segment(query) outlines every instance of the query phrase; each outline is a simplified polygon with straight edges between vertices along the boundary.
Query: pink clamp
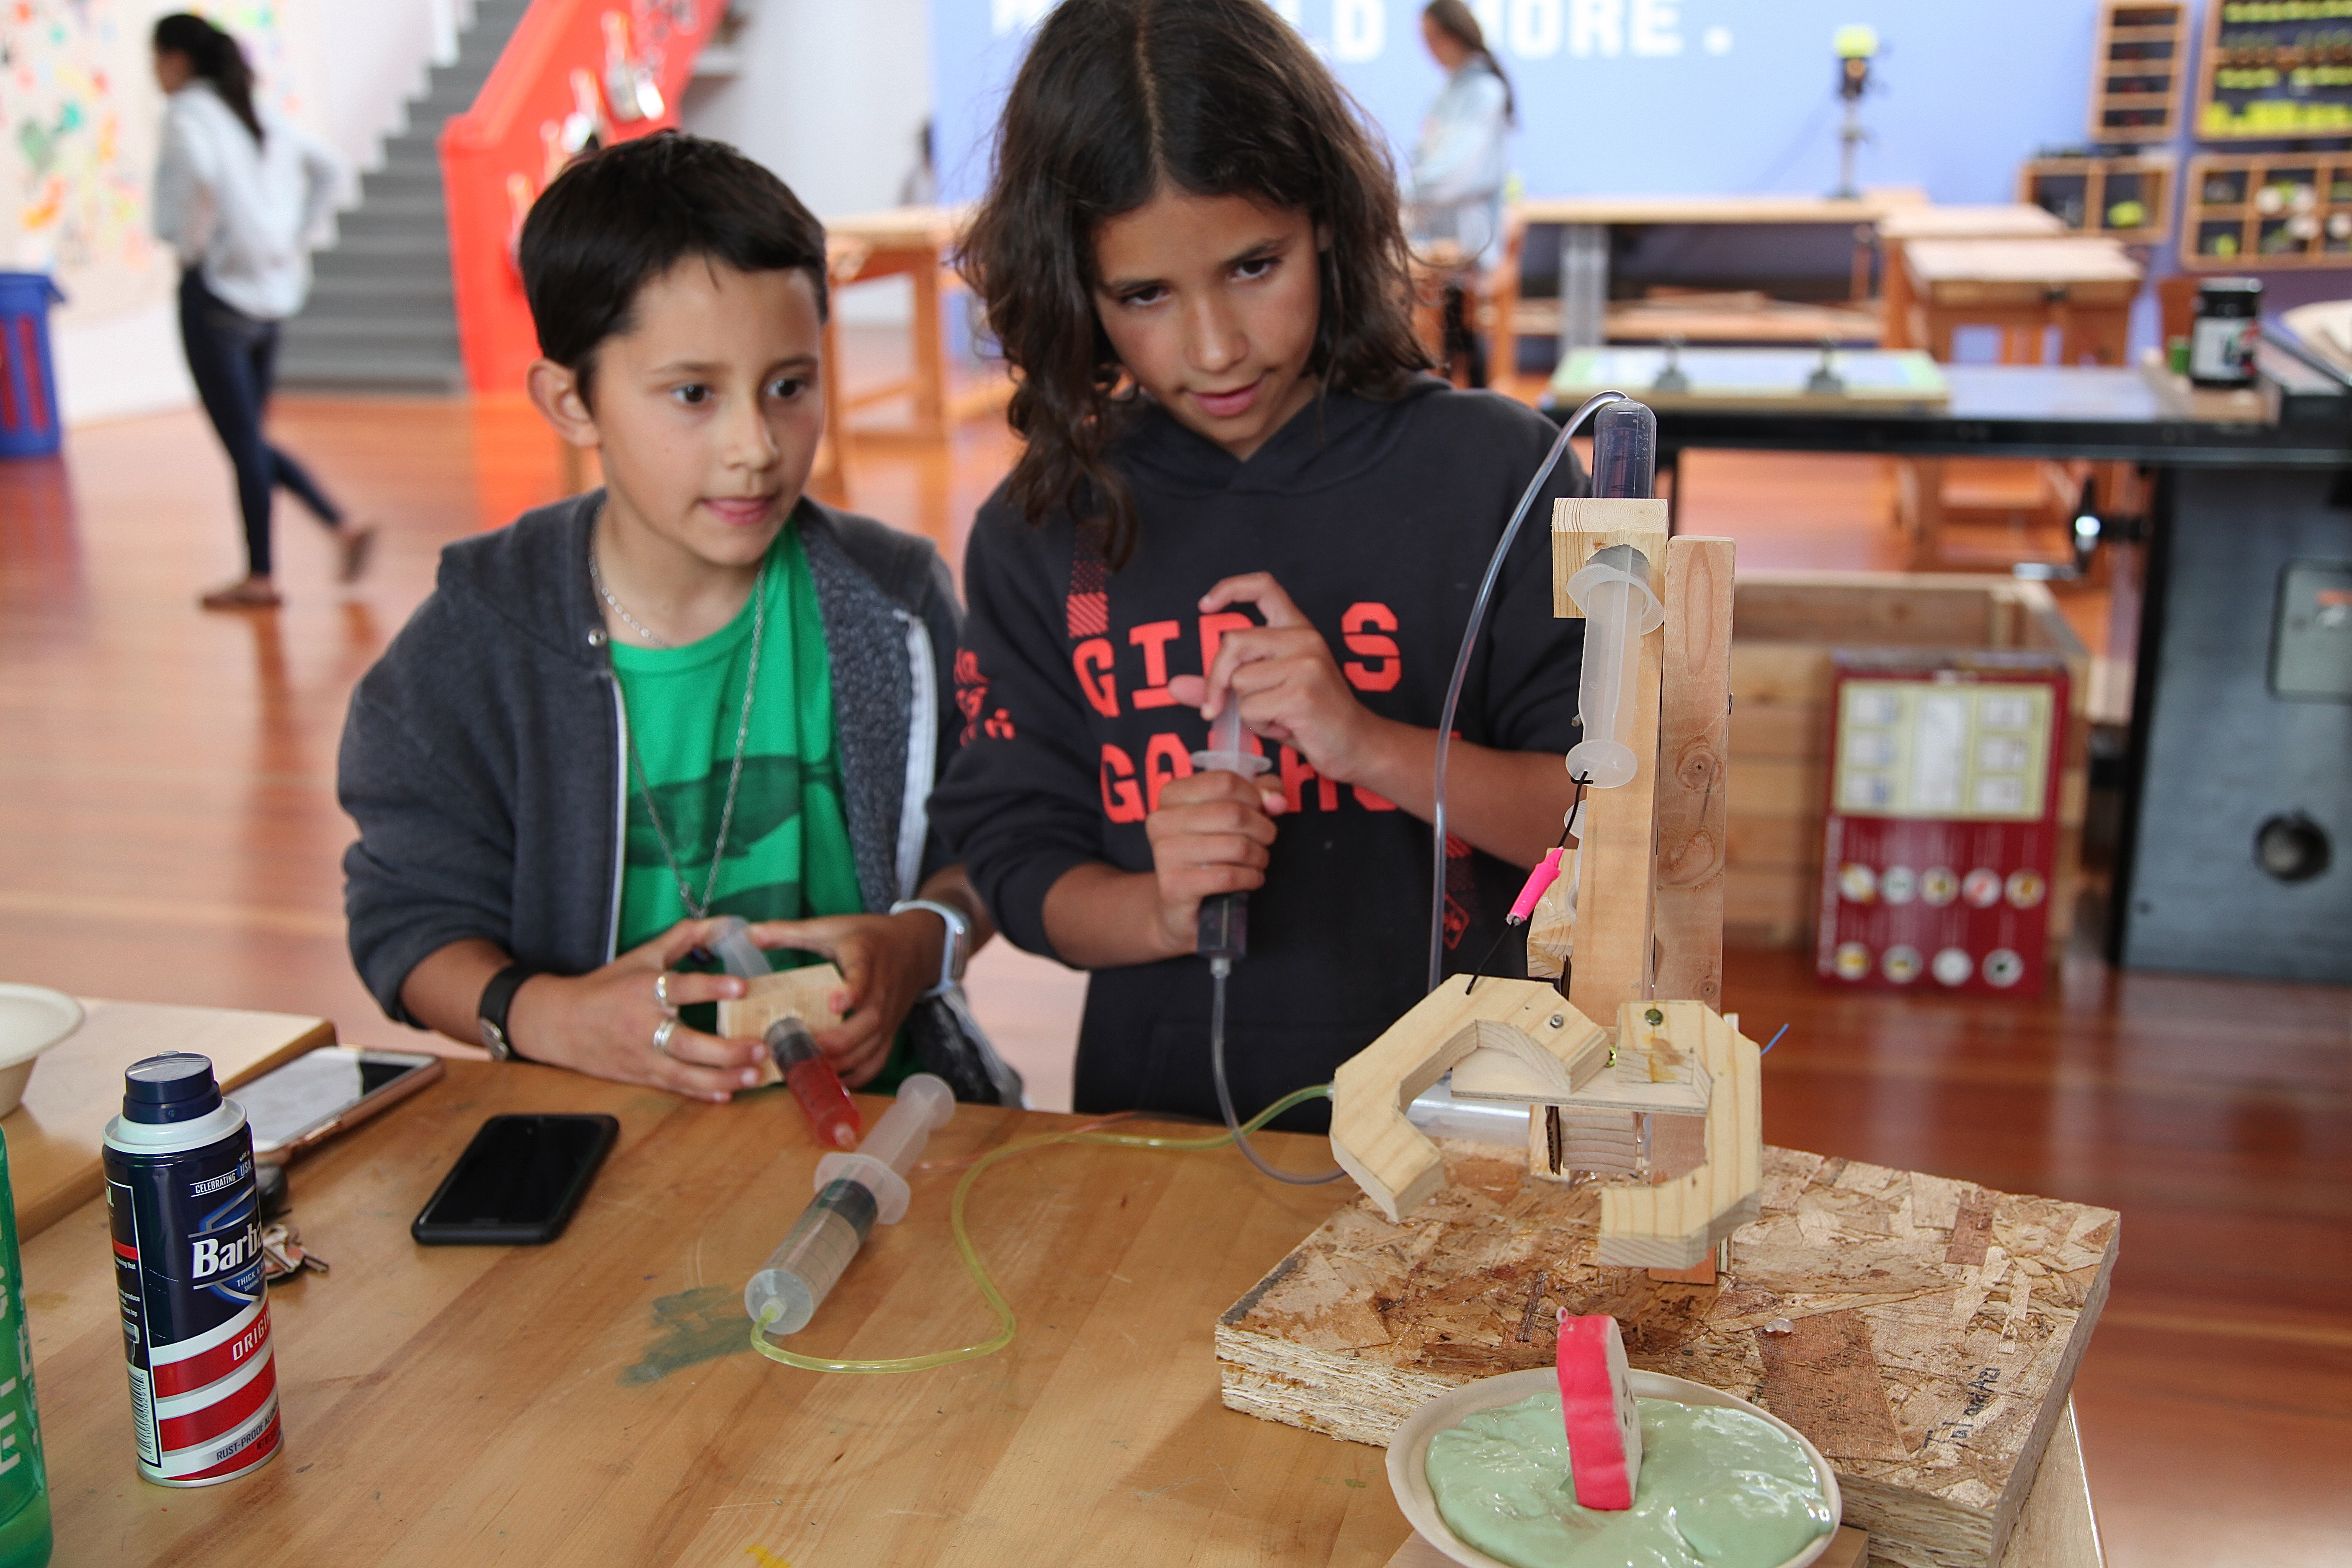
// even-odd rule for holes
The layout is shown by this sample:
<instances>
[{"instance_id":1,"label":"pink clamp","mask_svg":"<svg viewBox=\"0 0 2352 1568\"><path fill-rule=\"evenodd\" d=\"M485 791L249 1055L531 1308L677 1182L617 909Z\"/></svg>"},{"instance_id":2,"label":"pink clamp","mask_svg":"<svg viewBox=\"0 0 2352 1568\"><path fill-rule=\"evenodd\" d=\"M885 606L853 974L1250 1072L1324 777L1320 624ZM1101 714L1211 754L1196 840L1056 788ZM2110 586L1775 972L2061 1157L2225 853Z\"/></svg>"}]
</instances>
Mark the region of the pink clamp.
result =
<instances>
[{"instance_id":1,"label":"pink clamp","mask_svg":"<svg viewBox=\"0 0 2352 1568\"><path fill-rule=\"evenodd\" d=\"M1532 872L1507 917L1507 924L1512 926L1528 923L1537 904L1559 878L1565 847L1556 847L1548 852Z\"/></svg>"}]
</instances>

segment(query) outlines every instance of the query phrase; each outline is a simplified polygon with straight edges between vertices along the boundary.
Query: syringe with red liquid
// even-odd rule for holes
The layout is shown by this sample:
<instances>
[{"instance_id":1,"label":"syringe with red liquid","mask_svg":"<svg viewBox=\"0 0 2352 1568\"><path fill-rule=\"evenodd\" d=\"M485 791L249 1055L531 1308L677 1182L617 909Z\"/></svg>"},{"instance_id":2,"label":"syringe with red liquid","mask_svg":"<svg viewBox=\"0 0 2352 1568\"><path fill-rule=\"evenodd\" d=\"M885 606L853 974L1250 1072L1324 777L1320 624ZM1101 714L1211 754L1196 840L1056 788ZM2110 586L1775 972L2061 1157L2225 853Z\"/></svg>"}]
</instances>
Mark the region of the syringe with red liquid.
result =
<instances>
[{"instance_id":1,"label":"syringe with red liquid","mask_svg":"<svg viewBox=\"0 0 2352 1568\"><path fill-rule=\"evenodd\" d=\"M803 1111L820 1142L843 1150L856 1149L862 1133L862 1119L852 1098L830 1063L821 1053L804 1022L795 1016L776 1020L768 1028L764 1041L787 1086Z\"/></svg>"},{"instance_id":2,"label":"syringe with red liquid","mask_svg":"<svg viewBox=\"0 0 2352 1568\"><path fill-rule=\"evenodd\" d=\"M796 1016L777 1020L767 1031L764 1041L787 1086L802 1108L819 1141L837 1149L855 1150L863 1131L862 1118L838 1075L818 1049L805 1022ZM730 916L707 943L730 973L748 981L772 972L765 953L749 937L746 921Z\"/></svg>"}]
</instances>

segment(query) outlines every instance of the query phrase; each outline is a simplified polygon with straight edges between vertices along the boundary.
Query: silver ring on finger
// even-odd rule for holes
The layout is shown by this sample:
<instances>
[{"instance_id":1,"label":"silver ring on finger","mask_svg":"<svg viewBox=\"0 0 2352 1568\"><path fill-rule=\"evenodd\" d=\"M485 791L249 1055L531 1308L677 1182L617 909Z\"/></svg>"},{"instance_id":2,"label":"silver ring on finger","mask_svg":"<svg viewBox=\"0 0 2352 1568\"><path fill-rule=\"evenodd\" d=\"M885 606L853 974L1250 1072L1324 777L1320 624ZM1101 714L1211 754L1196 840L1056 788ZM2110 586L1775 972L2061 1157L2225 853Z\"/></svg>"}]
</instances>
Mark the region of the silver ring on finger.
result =
<instances>
[{"instance_id":1,"label":"silver ring on finger","mask_svg":"<svg viewBox=\"0 0 2352 1568\"><path fill-rule=\"evenodd\" d=\"M654 989L656 1005L674 1020L678 1015L678 1008L669 995L667 983L670 977L670 973L665 970L656 974Z\"/></svg>"},{"instance_id":2,"label":"silver ring on finger","mask_svg":"<svg viewBox=\"0 0 2352 1568\"><path fill-rule=\"evenodd\" d=\"M673 1035L679 1024L679 1019L674 1016L663 1019L655 1028L652 1038L652 1048L656 1054L666 1058L669 1056L669 1045Z\"/></svg>"}]
</instances>

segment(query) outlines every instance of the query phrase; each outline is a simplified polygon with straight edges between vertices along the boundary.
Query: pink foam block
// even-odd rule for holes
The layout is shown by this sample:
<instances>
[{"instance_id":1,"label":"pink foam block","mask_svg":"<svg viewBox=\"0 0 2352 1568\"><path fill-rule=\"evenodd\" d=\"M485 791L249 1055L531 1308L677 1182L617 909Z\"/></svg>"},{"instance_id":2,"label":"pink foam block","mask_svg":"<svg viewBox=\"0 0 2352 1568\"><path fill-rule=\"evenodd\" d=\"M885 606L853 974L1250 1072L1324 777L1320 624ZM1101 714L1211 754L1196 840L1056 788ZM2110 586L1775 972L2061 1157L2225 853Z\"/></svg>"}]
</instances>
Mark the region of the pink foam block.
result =
<instances>
[{"instance_id":1,"label":"pink foam block","mask_svg":"<svg viewBox=\"0 0 2352 1568\"><path fill-rule=\"evenodd\" d=\"M1559 1321L1557 1369L1577 1500L1583 1507L1608 1511L1632 1508L1642 1458L1642 1436L1619 1325L1612 1315L1570 1316L1563 1312Z\"/></svg>"}]
</instances>

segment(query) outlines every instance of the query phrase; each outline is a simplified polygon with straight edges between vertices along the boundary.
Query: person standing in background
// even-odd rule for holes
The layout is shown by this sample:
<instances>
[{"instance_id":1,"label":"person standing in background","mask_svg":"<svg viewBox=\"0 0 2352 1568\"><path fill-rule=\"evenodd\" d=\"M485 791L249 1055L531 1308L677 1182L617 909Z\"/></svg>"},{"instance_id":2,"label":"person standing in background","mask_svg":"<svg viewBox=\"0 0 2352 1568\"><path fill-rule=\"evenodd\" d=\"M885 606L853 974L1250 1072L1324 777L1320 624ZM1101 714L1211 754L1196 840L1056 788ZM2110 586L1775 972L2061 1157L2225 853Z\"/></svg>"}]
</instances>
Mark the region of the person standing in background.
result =
<instances>
[{"instance_id":1,"label":"person standing in background","mask_svg":"<svg viewBox=\"0 0 2352 1568\"><path fill-rule=\"evenodd\" d=\"M1449 78L1429 111L1411 159L1412 235L1417 244L1450 240L1458 249L1461 268L1469 271L1487 271L1504 260L1503 198L1507 174L1506 138L1515 121L1515 102L1509 82L1484 40L1482 28L1464 0L1430 0L1422 16L1424 46ZM1481 388L1488 383L1483 348L1465 320L1465 290L1457 279L1444 284L1444 362L1465 361L1468 384Z\"/></svg>"},{"instance_id":2,"label":"person standing in background","mask_svg":"<svg viewBox=\"0 0 2352 1568\"><path fill-rule=\"evenodd\" d=\"M280 322L300 310L310 287L307 241L326 217L340 169L332 154L284 120L256 106L250 68L235 38L200 17L184 13L163 16L152 32L154 76L168 98L155 180L153 230L180 258L179 318L184 352L200 399L235 468L248 562L247 576L202 596L205 609L268 608L281 603L272 577L271 505L276 488L287 489L337 537L340 581L352 582L364 571L374 528L351 522L299 463L268 443L263 430Z\"/></svg>"}]
</instances>

